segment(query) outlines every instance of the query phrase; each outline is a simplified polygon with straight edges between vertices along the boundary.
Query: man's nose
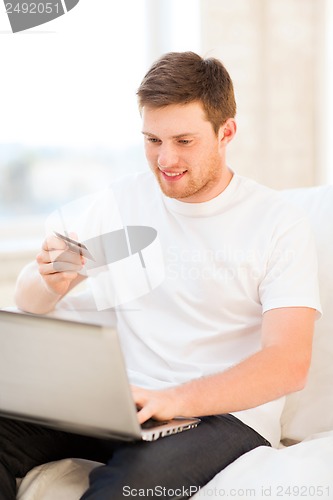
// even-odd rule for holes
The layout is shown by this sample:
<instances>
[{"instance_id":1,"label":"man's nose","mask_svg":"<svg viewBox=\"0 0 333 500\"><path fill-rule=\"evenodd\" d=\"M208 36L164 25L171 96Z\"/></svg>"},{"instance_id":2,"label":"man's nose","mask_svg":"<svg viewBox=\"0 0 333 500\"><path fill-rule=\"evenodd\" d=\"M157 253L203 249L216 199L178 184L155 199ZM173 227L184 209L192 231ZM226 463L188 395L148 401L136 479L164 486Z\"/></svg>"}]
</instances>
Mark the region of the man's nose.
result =
<instances>
[{"instance_id":1,"label":"man's nose","mask_svg":"<svg viewBox=\"0 0 333 500\"><path fill-rule=\"evenodd\" d=\"M177 166L179 160L178 155L175 149L169 146L170 147L162 147L160 151L159 150L158 160L158 164L163 168L171 168L175 166Z\"/></svg>"}]
</instances>

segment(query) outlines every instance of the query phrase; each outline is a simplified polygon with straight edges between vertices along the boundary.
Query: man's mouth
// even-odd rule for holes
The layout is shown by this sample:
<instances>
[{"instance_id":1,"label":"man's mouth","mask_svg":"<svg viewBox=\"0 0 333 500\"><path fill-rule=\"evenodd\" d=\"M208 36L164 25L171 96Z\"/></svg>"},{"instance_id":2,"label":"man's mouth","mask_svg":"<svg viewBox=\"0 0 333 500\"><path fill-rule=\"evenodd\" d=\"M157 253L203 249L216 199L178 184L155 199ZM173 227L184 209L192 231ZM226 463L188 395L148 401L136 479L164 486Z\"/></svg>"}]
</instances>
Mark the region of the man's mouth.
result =
<instances>
[{"instance_id":1,"label":"man's mouth","mask_svg":"<svg viewBox=\"0 0 333 500\"><path fill-rule=\"evenodd\" d=\"M177 180L181 178L187 171L188 170L177 171L179 172L169 171L163 170L159 168L160 171L164 178L165 178L168 180Z\"/></svg>"}]
</instances>

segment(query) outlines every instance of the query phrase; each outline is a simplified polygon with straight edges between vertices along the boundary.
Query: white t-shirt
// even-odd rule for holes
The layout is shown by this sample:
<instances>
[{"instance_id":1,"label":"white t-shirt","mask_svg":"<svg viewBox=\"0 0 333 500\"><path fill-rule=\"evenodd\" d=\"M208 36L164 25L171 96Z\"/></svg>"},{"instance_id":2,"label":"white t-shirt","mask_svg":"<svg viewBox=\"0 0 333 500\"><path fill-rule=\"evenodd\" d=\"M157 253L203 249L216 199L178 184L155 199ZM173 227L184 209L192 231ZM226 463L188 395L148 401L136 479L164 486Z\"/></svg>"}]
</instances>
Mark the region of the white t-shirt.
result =
<instances>
[{"instance_id":1,"label":"white t-shirt","mask_svg":"<svg viewBox=\"0 0 333 500\"><path fill-rule=\"evenodd\" d=\"M261 315L268 310L281 307L298 306L320 309L314 240L305 216L287 203L279 193L235 174L226 189L214 199L201 203L186 203L163 196L152 173L147 172L126 177L114 183L87 212L85 219L90 232L93 226L95 234L130 226L147 226L156 230L162 256L163 274L155 263L149 272L149 253L145 255L146 263L150 280L154 282L152 274L158 274L155 286L145 289L134 283L133 288L140 290L133 299L116 307L118 327L131 382L149 388L163 388L227 369L261 349ZM253 428L276 446L280 438L280 416L284 402L283 398L252 409L235 413L238 418ZM95 294L100 284L97 273L91 280ZM137 254L132 257L138 263L143 257ZM108 280L112 280L112 271L108 270Z\"/></svg>"}]
</instances>

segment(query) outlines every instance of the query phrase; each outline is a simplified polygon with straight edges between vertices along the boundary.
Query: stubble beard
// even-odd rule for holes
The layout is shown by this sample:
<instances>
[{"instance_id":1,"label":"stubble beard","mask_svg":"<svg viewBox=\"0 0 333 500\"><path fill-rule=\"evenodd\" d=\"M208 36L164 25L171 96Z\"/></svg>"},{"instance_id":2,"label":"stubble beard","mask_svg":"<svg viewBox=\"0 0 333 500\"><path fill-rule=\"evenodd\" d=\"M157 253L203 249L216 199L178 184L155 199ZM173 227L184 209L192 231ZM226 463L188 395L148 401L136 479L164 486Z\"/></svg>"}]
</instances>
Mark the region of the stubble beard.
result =
<instances>
[{"instance_id":1,"label":"stubble beard","mask_svg":"<svg viewBox=\"0 0 333 500\"><path fill-rule=\"evenodd\" d=\"M161 172L156 165L152 169L162 192L165 196L187 202L187 199L199 193L208 192L215 184L219 182L221 175L221 164L215 158L214 161L207 162L210 166L209 170L206 175L198 178L192 178L190 168L185 175L184 180L187 179L185 185L177 187L176 182L170 182L170 185L167 185L163 178ZM178 182L181 183L182 179Z\"/></svg>"}]
</instances>

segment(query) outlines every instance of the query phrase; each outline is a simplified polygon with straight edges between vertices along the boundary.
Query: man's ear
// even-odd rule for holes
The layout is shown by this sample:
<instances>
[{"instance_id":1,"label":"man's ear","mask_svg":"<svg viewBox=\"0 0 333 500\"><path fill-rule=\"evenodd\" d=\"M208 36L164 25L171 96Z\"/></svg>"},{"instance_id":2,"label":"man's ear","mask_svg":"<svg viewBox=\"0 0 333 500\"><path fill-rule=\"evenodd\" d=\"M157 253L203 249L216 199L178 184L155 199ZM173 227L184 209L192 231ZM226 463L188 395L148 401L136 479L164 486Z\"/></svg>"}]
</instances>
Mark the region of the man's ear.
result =
<instances>
[{"instance_id":1,"label":"man's ear","mask_svg":"<svg viewBox=\"0 0 333 500\"><path fill-rule=\"evenodd\" d=\"M233 139L236 133L237 129L236 121L232 118L228 118L220 128L219 133L219 140L220 144L225 146L226 145Z\"/></svg>"}]
</instances>

